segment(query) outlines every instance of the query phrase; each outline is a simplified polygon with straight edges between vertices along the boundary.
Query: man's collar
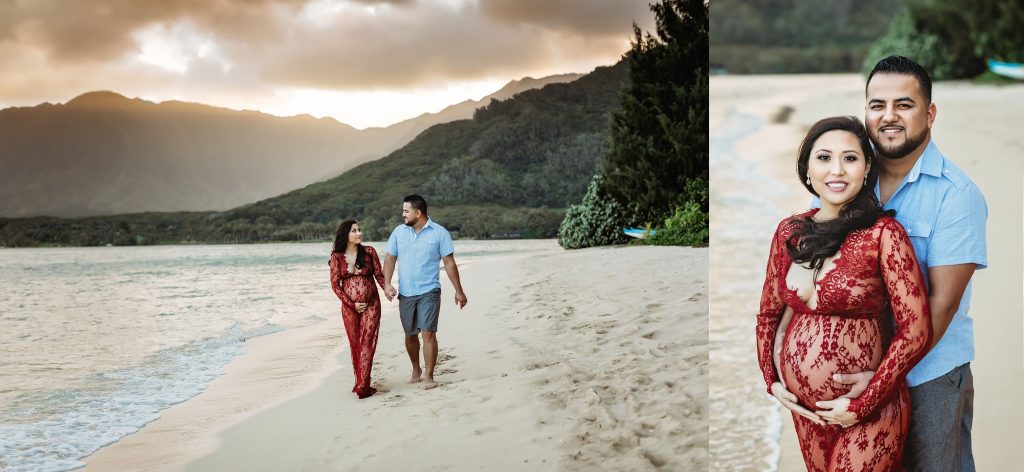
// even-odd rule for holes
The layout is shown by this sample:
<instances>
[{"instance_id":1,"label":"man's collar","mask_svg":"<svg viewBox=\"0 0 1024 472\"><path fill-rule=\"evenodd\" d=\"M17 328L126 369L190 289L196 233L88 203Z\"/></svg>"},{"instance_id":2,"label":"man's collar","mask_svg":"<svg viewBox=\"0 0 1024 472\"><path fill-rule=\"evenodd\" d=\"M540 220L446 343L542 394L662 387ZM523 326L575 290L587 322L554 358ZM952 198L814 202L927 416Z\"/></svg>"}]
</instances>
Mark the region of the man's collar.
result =
<instances>
[{"instance_id":1,"label":"man's collar","mask_svg":"<svg viewBox=\"0 0 1024 472\"><path fill-rule=\"evenodd\" d=\"M426 229L432 226L433 225L432 221L429 217L421 230L421 231ZM416 228L414 226L404 225L406 226L410 229L415 232Z\"/></svg>"},{"instance_id":2,"label":"man's collar","mask_svg":"<svg viewBox=\"0 0 1024 472\"><path fill-rule=\"evenodd\" d=\"M907 176L907 182L915 182L919 177L921 173L936 177L942 176L943 157L937 148L933 140L929 136L929 140L926 148Z\"/></svg>"},{"instance_id":3,"label":"man's collar","mask_svg":"<svg viewBox=\"0 0 1024 472\"><path fill-rule=\"evenodd\" d=\"M921 167L920 172L937 177L942 175L943 161L943 157L941 153L938 149L933 140L929 138L929 142L921 158Z\"/></svg>"}]
</instances>

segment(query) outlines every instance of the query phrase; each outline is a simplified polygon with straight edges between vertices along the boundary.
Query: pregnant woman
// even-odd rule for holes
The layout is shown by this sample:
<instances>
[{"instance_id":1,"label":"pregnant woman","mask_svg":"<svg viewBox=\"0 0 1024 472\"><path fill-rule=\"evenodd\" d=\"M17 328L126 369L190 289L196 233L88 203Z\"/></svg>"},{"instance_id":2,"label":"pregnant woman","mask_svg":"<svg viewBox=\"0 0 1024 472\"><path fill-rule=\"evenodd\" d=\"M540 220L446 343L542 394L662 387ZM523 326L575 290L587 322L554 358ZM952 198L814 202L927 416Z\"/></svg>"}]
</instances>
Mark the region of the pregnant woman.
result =
<instances>
[{"instance_id":1,"label":"pregnant woman","mask_svg":"<svg viewBox=\"0 0 1024 472\"><path fill-rule=\"evenodd\" d=\"M793 412L795 427L808 471L896 471L901 460L910 411L905 375L930 347L931 325L926 286L906 231L889 213L882 210L873 190L878 176L871 168L874 155L862 123L852 116L822 119L811 128L800 147L797 166L799 178L809 191L820 198L820 207L781 221L771 246L756 328L759 363L769 392ZM877 371L867 387L857 398L844 398L850 387L832 380L833 373Z\"/></svg>"},{"instance_id":2,"label":"pregnant woman","mask_svg":"<svg viewBox=\"0 0 1024 472\"><path fill-rule=\"evenodd\" d=\"M376 393L376 389L370 386L370 377L380 324L381 304L374 281L383 288L384 282L382 270L376 251L372 247L361 245L362 233L356 221L347 220L340 223L329 262L332 288L342 303L342 316L350 345L355 381L355 385L352 390L360 399L368 397Z\"/></svg>"}]
</instances>

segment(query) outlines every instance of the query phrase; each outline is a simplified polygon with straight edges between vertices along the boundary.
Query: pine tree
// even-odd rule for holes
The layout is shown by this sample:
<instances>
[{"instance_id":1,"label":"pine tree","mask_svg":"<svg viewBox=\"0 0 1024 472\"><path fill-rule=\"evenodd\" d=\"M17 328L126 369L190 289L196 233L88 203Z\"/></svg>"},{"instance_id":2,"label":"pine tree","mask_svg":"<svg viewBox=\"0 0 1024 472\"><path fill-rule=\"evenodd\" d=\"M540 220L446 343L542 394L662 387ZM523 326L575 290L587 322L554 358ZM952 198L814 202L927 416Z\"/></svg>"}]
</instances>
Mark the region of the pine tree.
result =
<instances>
[{"instance_id":1,"label":"pine tree","mask_svg":"<svg viewBox=\"0 0 1024 472\"><path fill-rule=\"evenodd\" d=\"M631 83L621 96L620 107L612 116L610 152L601 163L601 170L605 179L601 193L610 195L630 210L634 224L658 223L671 214L689 179L701 179L705 188L708 176L708 63L709 59L708 4L703 0L663 0L651 6L656 18L656 36L645 34L634 24L634 37L631 50L626 54L629 60Z\"/></svg>"}]
</instances>

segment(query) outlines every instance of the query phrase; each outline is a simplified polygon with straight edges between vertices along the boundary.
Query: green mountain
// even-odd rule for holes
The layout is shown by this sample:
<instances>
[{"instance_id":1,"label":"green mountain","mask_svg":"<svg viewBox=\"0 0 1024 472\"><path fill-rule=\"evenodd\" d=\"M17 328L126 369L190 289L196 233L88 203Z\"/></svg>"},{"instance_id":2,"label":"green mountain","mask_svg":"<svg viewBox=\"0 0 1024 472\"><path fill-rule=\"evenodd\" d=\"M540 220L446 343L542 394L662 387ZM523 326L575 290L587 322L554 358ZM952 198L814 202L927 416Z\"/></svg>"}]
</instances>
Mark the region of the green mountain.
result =
<instances>
[{"instance_id":1,"label":"green mountain","mask_svg":"<svg viewBox=\"0 0 1024 472\"><path fill-rule=\"evenodd\" d=\"M525 90L573 80L579 75L567 74L536 79L526 78L510 82L502 89L477 101L469 100L386 127L359 130L330 118L315 119L307 115L280 117L252 111L239 111L193 103L170 101L159 103L127 98L114 92L88 92L64 104L44 104L32 107L14 107L0 110L0 216L23 217L42 215L77 217L153 211L226 210L339 175L359 164L377 159L403 146L432 125L473 117L474 110L494 98L505 99Z\"/></svg>"},{"instance_id":2,"label":"green mountain","mask_svg":"<svg viewBox=\"0 0 1024 472\"><path fill-rule=\"evenodd\" d=\"M339 176L275 197L222 212L178 213L148 213L74 219L46 218L0 219L0 243L6 246L136 244L195 242L231 242L318 239L332 236L339 219L358 218L369 239L383 239L399 221L402 196L418 192L429 201L431 217L461 237L554 237L566 207L579 200L596 169L599 157L607 150L608 113L618 104L619 94L628 79L628 64L621 62L613 66L602 67L577 80L522 92L506 100L496 100L475 112L473 118L432 126L403 147L382 158L356 167Z\"/></svg>"}]
</instances>

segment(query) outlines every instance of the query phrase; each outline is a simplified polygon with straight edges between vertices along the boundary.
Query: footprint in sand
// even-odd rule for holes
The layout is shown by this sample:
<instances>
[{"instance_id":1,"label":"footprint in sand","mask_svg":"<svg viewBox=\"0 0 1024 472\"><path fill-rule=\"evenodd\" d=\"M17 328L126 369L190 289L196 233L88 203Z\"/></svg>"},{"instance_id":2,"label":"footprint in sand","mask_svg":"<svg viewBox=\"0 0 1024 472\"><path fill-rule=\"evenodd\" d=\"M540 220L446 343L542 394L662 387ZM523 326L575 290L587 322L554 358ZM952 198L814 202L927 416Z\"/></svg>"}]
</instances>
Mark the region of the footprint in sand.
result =
<instances>
[{"instance_id":1,"label":"footprint in sand","mask_svg":"<svg viewBox=\"0 0 1024 472\"><path fill-rule=\"evenodd\" d=\"M473 431L475 435L480 436L489 433L496 432L498 428L494 427L483 427L485 428L478 429Z\"/></svg>"}]
</instances>

